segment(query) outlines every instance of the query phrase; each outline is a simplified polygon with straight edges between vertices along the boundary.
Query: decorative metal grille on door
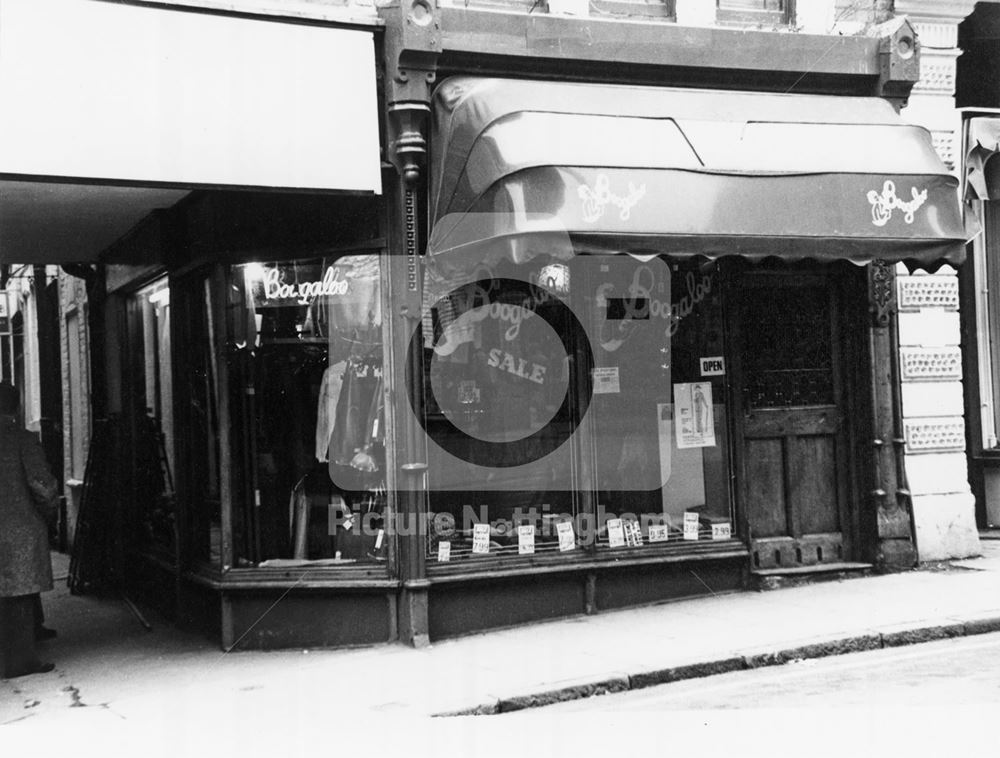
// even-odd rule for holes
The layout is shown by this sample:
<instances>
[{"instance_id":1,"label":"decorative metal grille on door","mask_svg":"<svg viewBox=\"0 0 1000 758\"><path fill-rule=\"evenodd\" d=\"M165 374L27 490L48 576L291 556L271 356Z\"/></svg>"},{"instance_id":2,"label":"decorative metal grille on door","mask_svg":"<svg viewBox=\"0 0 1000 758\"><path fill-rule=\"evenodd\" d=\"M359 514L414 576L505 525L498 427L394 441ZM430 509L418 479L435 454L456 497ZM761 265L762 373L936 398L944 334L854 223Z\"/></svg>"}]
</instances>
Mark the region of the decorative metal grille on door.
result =
<instances>
[{"instance_id":1,"label":"decorative metal grille on door","mask_svg":"<svg viewBox=\"0 0 1000 758\"><path fill-rule=\"evenodd\" d=\"M742 359L744 370L743 395L746 408L772 408L825 405L834 403L834 386L831 342L829 294L820 287L795 287L763 286L754 288L753 301L749 298L743 300L740 315L744 333ZM760 307L765 301L770 307Z\"/></svg>"}]
</instances>

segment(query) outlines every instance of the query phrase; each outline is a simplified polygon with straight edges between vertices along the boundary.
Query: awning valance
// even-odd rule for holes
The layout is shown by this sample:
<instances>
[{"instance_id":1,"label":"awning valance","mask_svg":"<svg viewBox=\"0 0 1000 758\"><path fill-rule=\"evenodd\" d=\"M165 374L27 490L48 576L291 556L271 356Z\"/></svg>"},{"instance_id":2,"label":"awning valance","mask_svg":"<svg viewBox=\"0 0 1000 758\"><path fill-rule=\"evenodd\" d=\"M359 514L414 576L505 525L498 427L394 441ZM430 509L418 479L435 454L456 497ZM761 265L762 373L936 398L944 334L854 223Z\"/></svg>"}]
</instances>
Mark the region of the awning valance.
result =
<instances>
[{"instance_id":1,"label":"awning valance","mask_svg":"<svg viewBox=\"0 0 1000 758\"><path fill-rule=\"evenodd\" d=\"M730 254L866 261L876 258L928 264L941 260L961 263L967 237L958 196L958 182L938 159L925 129L903 123L887 102L873 98L742 93L466 78L445 81L436 94L432 158L432 254L460 250L488 239L522 239L543 234L570 236L576 247L715 256Z\"/></svg>"}]
</instances>

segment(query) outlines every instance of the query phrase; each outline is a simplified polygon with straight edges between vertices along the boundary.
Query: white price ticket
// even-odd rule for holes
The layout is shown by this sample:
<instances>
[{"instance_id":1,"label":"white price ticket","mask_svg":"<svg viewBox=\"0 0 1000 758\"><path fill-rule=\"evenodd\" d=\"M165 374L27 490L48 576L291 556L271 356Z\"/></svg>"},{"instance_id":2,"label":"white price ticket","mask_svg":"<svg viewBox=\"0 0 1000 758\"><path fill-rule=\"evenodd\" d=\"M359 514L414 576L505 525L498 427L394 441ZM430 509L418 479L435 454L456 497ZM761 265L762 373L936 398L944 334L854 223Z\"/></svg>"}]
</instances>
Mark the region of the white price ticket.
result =
<instances>
[{"instance_id":1,"label":"white price ticket","mask_svg":"<svg viewBox=\"0 0 1000 758\"><path fill-rule=\"evenodd\" d=\"M490 542L490 528L489 524L481 524L474 524L473 537L472 553L477 554L485 554L489 552Z\"/></svg>"},{"instance_id":2,"label":"white price ticket","mask_svg":"<svg viewBox=\"0 0 1000 758\"><path fill-rule=\"evenodd\" d=\"M533 554L535 551L535 529L534 525L522 525L517 527L518 539L518 550L519 554Z\"/></svg>"}]
</instances>

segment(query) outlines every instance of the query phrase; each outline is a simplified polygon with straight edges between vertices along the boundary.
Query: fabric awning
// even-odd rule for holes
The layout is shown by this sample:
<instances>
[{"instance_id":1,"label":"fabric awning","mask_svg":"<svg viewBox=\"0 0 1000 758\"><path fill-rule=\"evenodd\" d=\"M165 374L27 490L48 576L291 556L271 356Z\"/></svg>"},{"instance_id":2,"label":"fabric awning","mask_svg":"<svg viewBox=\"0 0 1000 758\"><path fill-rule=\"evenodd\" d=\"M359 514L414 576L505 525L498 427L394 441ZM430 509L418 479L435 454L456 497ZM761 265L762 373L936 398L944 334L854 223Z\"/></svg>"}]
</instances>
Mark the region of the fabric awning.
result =
<instances>
[{"instance_id":1,"label":"fabric awning","mask_svg":"<svg viewBox=\"0 0 1000 758\"><path fill-rule=\"evenodd\" d=\"M967 235L958 195L958 181L939 160L926 129L903 123L887 101L873 98L746 93L486 79L465 77L447 80L436 92L431 174L433 230L429 248L432 254L456 252L489 240L511 239L524 250L527 239L571 237L575 248L686 255L847 259L861 263L877 258L926 265L962 262Z\"/></svg>"}]
</instances>

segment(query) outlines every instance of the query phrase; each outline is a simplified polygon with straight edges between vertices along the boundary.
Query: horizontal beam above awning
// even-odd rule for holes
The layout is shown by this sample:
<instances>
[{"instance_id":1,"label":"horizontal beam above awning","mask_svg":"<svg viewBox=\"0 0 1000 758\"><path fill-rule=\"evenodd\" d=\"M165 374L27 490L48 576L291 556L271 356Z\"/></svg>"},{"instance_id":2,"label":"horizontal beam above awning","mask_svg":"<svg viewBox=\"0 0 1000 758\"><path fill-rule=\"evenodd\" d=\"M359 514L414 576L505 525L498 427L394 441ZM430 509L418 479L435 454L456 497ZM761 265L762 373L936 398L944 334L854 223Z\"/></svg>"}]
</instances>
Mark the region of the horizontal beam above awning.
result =
<instances>
[{"instance_id":1,"label":"horizontal beam above awning","mask_svg":"<svg viewBox=\"0 0 1000 758\"><path fill-rule=\"evenodd\" d=\"M958 183L937 157L926 130L903 123L887 102L876 98L764 94L463 78L446 81L436 93L432 159L432 213L436 222L429 249L435 255L471 251L477 244L503 239L516 241L517 256L532 255L531 235L554 234L581 247L717 257L725 254L825 259L904 260L927 266L939 260L960 263L968 237L958 199Z\"/></svg>"}]
</instances>

